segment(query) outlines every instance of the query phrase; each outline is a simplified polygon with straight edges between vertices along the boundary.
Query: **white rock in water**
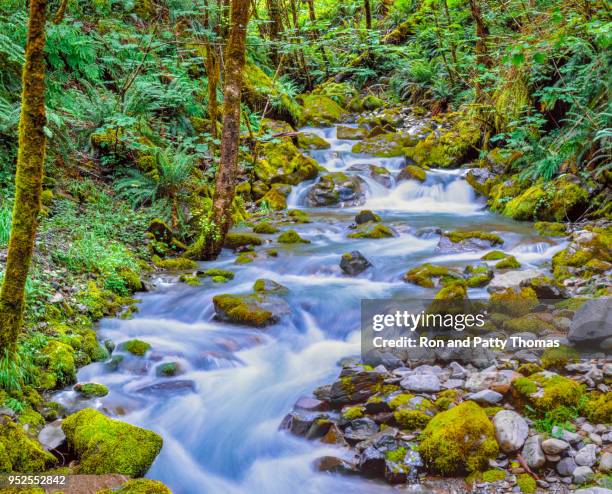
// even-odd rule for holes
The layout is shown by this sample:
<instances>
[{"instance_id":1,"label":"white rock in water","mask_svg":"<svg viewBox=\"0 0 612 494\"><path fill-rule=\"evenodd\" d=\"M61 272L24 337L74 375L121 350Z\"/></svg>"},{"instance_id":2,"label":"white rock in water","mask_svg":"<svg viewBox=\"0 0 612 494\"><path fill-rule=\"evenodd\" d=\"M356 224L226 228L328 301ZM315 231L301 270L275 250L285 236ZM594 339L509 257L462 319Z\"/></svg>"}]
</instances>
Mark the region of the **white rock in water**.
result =
<instances>
[{"instance_id":1,"label":"white rock in water","mask_svg":"<svg viewBox=\"0 0 612 494\"><path fill-rule=\"evenodd\" d=\"M495 434L501 450L505 453L511 453L521 448L528 436L529 428L524 418L514 411L504 410L497 413L492 421L495 428Z\"/></svg>"},{"instance_id":2,"label":"white rock in water","mask_svg":"<svg viewBox=\"0 0 612 494\"><path fill-rule=\"evenodd\" d=\"M552 438L546 440L542 442L541 446L545 453L549 455L556 455L564 451L569 448L569 444L566 442L559 439Z\"/></svg>"},{"instance_id":3,"label":"white rock in water","mask_svg":"<svg viewBox=\"0 0 612 494\"><path fill-rule=\"evenodd\" d=\"M597 450L597 446L593 444L589 444L584 447L578 451L574 459L577 465L582 466L588 466L590 467L594 465L596 461Z\"/></svg>"},{"instance_id":4,"label":"white rock in water","mask_svg":"<svg viewBox=\"0 0 612 494\"><path fill-rule=\"evenodd\" d=\"M543 466L546 462L546 458L542 449L540 445L540 435L535 435L527 438L523 447L522 454L528 466L533 469L537 469Z\"/></svg>"}]
</instances>

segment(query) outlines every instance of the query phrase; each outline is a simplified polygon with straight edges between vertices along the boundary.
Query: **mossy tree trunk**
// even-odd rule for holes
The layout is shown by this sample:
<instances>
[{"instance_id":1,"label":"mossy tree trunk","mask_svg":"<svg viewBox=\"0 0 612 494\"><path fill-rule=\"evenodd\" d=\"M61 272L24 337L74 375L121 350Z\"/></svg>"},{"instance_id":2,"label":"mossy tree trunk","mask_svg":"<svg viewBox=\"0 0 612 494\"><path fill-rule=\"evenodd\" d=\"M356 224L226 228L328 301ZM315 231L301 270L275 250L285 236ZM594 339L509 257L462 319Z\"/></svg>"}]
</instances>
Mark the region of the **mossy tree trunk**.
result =
<instances>
[{"instance_id":1,"label":"mossy tree trunk","mask_svg":"<svg viewBox=\"0 0 612 494\"><path fill-rule=\"evenodd\" d=\"M371 11L370 0L363 0L364 12L365 17L366 27L368 30L372 29L372 16Z\"/></svg>"},{"instance_id":2,"label":"mossy tree trunk","mask_svg":"<svg viewBox=\"0 0 612 494\"><path fill-rule=\"evenodd\" d=\"M22 80L22 94L19 130L15 201L12 219L12 225L4 280L0 294L0 351L13 351L21 328L23 316L26 283L33 252L40 208L46 144L44 129L46 123L45 104L45 29L47 0L30 0L28 30Z\"/></svg>"},{"instance_id":3,"label":"mossy tree trunk","mask_svg":"<svg viewBox=\"0 0 612 494\"><path fill-rule=\"evenodd\" d=\"M247 25L249 20L250 0L231 0L230 29L225 55L223 124L221 139L220 162L216 177L212 209L211 213L196 244L186 253L189 257L201 259L213 259L218 256L222 248L225 237L231 225L231 207L235 194L235 184L236 180L240 130L241 98L245 61Z\"/></svg>"}]
</instances>

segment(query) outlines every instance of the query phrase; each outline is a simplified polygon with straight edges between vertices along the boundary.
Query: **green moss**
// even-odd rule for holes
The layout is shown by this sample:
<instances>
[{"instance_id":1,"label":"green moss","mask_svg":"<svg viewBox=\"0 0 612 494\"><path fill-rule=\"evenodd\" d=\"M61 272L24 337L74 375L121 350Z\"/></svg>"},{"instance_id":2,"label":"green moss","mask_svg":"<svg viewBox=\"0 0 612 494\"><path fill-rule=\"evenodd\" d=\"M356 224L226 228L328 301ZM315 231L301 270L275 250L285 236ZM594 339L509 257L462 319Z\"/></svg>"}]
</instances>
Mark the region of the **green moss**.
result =
<instances>
[{"instance_id":1,"label":"green moss","mask_svg":"<svg viewBox=\"0 0 612 494\"><path fill-rule=\"evenodd\" d=\"M301 223L303 224L312 222L308 214L308 213L305 212L301 210L293 209L295 210L289 210L288 213L289 217L293 220L294 223Z\"/></svg>"},{"instance_id":2,"label":"green moss","mask_svg":"<svg viewBox=\"0 0 612 494\"><path fill-rule=\"evenodd\" d=\"M149 479L132 479L123 484L117 489L105 489L96 493L98 494L172 494L172 492L162 483L158 481Z\"/></svg>"},{"instance_id":3,"label":"green moss","mask_svg":"<svg viewBox=\"0 0 612 494\"><path fill-rule=\"evenodd\" d=\"M410 430L421 429L428 424L432 417L423 412L424 411L417 410L399 409L394 412L394 418L401 429Z\"/></svg>"},{"instance_id":4,"label":"green moss","mask_svg":"<svg viewBox=\"0 0 612 494\"><path fill-rule=\"evenodd\" d=\"M321 94L331 99L343 107L346 108L350 101L358 96L358 92L349 82L340 82L342 83L328 81L316 87L313 91L314 94Z\"/></svg>"},{"instance_id":5,"label":"green moss","mask_svg":"<svg viewBox=\"0 0 612 494\"><path fill-rule=\"evenodd\" d=\"M117 420L111 420L96 410L90 409L84 409L66 418L62 423L62 427L70 447L77 455L80 461L75 471L80 474L109 474L113 473L126 475L134 477L141 477L146 473L160 451L162 446L162 438L155 433Z\"/></svg>"},{"instance_id":6,"label":"green moss","mask_svg":"<svg viewBox=\"0 0 612 494\"><path fill-rule=\"evenodd\" d=\"M256 254L252 252L246 252L238 255L235 260L235 264L240 264L238 265L244 264L253 263L255 256L256 258Z\"/></svg>"},{"instance_id":7,"label":"green moss","mask_svg":"<svg viewBox=\"0 0 612 494\"><path fill-rule=\"evenodd\" d=\"M548 348L542 353L541 360L542 366L546 369L562 369L567 364L577 362L581 359L578 351L565 345L560 345L559 347L553 348Z\"/></svg>"},{"instance_id":8,"label":"green moss","mask_svg":"<svg viewBox=\"0 0 612 494\"><path fill-rule=\"evenodd\" d=\"M201 276L210 277L222 277L230 280L234 279L234 273L230 270L218 268L210 268L200 273Z\"/></svg>"},{"instance_id":9,"label":"green moss","mask_svg":"<svg viewBox=\"0 0 612 494\"><path fill-rule=\"evenodd\" d=\"M598 424L608 424L612 423L612 392L603 393L595 392L587 394L587 398L582 407L582 412L584 415L590 422Z\"/></svg>"},{"instance_id":10,"label":"green moss","mask_svg":"<svg viewBox=\"0 0 612 494\"><path fill-rule=\"evenodd\" d=\"M507 257L509 255L502 251L496 250L489 252L481 257L481 260L490 261L495 261L503 259Z\"/></svg>"},{"instance_id":11,"label":"green moss","mask_svg":"<svg viewBox=\"0 0 612 494\"><path fill-rule=\"evenodd\" d=\"M367 223L365 227L360 228L358 232L352 233L347 236L350 238L355 238L362 239L360 238L375 239L389 238L395 236L392 230L388 227L384 225L379 224L373 225L369 225Z\"/></svg>"},{"instance_id":12,"label":"green moss","mask_svg":"<svg viewBox=\"0 0 612 494\"><path fill-rule=\"evenodd\" d=\"M177 363L173 362L167 362L157 366L155 370L156 370L156 375L160 377L169 377L174 376L179 372L179 367Z\"/></svg>"},{"instance_id":13,"label":"green moss","mask_svg":"<svg viewBox=\"0 0 612 494\"><path fill-rule=\"evenodd\" d=\"M253 232L259 234L273 234L278 232L278 228L277 228L268 222L264 221L257 224L253 227Z\"/></svg>"},{"instance_id":14,"label":"green moss","mask_svg":"<svg viewBox=\"0 0 612 494\"><path fill-rule=\"evenodd\" d=\"M138 356L144 356L147 351L151 349L151 345L148 343L141 340L136 339L132 339L127 341L122 344L122 348L132 354Z\"/></svg>"},{"instance_id":15,"label":"green moss","mask_svg":"<svg viewBox=\"0 0 612 494\"><path fill-rule=\"evenodd\" d=\"M520 489L520 491L526 494L531 494L535 493L537 486L535 479L531 475L524 473L526 474L521 474L517 476L517 484Z\"/></svg>"},{"instance_id":16,"label":"green moss","mask_svg":"<svg viewBox=\"0 0 612 494\"><path fill-rule=\"evenodd\" d=\"M502 407L485 407L484 410L485 414L491 419L499 412L505 409Z\"/></svg>"},{"instance_id":17,"label":"green moss","mask_svg":"<svg viewBox=\"0 0 612 494\"><path fill-rule=\"evenodd\" d=\"M8 421L0 427L0 473L4 473L39 474L47 469L57 463L57 459L52 455L44 450L38 442L32 438L23 430L21 426L12 422Z\"/></svg>"},{"instance_id":18,"label":"green moss","mask_svg":"<svg viewBox=\"0 0 612 494\"><path fill-rule=\"evenodd\" d=\"M495 268L498 269L518 269L522 266L521 265L518 261L515 256L510 255L495 264Z\"/></svg>"},{"instance_id":19,"label":"green moss","mask_svg":"<svg viewBox=\"0 0 612 494\"><path fill-rule=\"evenodd\" d=\"M458 391L454 389L451 389L440 392L437 396L437 400L433 403L438 410L443 411L448 410L451 404L456 403L458 395Z\"/></svg>"},{"instance_id":20,"label":"green moss","mask_svg":"<svg viewBox=\"0 0 612 494\"><path fill-rule=\"evenodd\" d=\"M366 137L366 129L359 127L350 127L338 125L336 129L337 133L337 139L354 140L358 140L362 139Z\"/></svg>"},{"instance_id":21,"label":"green moss","mask_svg":"<svg viewBox=\"0 0 612 494\"><path fill-rule=\"evenodd\" d=\"M491 233L479 231L471 231L463 232L455 231L453 232L445 232L444 234L450 241L454 243L459 243L471 239L478 239L490 242L491 245L503 244L503 239L497 235Z\"/></svg>"},{"instance_id":22,"label":"green moss","mask_svg":"<svg viewBox=\"0 0 612 494\"><path fill-rule=\"evenodd\" d=\"M201 284L200 280L198 276L194 274L184 274L179 277L179 281L180 281L187 284L191 286L200 286Z\"/></svg>"},{"instance_id":23,"label":"green moss","mask_svg":"<svg viewBox=\"0 0 612 494\"><path fill-rule=\"evenodd\" d=\"M303 107L303 111L300 120L302 126L310 125L317 126L326 126L340 121L346 114L343 108L330 98L321 94L307 94L300 97Z\"/></svg>"},{"instance_id":24,"label":"green moss","mask_svg":"<svg viewBox=\"0 0 612 494\"><path fill-rule=\"evenodd\" d=\"M42 351L45 357L49 380L46 387L52 387L50 388L65 386L74 382L76 378L75 351L72 347L57 340L52 340L46 345Z\"/></svg>"},{"instance_id":25,"label":"green moss","mask_svg":"<svg viewBox=\"0 0 612 494\"><path fill-rule=\"evenodd\" d=\"M471 401L467 401L449 410L436 415L428 424L422 434L418 449L426 464L430 469L444 475L449 475L481 471L486 468L490 459L494 459L498 453L498 447L495 437L493 425L484 412L477 404Z\"/></svg>"},{"instance_id":26,"label":"green moss","mask_svg":"<svg viewBox=\"0 0 612 494\"><path fill-rule=\"evenodd\" d=\"M541 235L550 236L565 236L567 233L566 229L565 224L556 222L535 222L534 227Z\"/></svg>"},{"instance_id":27,"label":"green moss","mask_svg":"<svg viewBox=\"0 0 612 494\"><path fill-rule=\"evenodd\" d=\"M531 312L533 308L537 306L539 302L535 293L532 288L523 288L518 292L509 287L506 291L493 293L490 298L489 305L490 312L496 312L514 317L519 317L527 314Z\"/></svg>"},{"instance_id":28,"label":"green moss","mask_svg":"<svg viewBox=\"0 0 612 494\"><path fill-rule=\"evenodd\" d=\"M85 384L78 383L74 388L80 395L86 398L101 397L106 396L109 392L108 388L102 384L94 383L83 383Z\"/></svg>"},{"instance_id":29,"label":"green moss","mask_svg":"<svg viewBox=\"0 0 612 494\"><path fill-rule=\"evenodd\" d=\"M537 313L532 313L516 318L512 318L504 321L503 326L506 331L513 332L531 332L536 334L540 334L547 330L554 330L555 326L551 323L542 319Z\"/></svg>"},{"instance_id":30,"label":"green moss","mask_svg":"<svg viewBox=\"0 0 612 494\"><path fill-rule=\"evenodd\" d=\"M294 230L287 230L280 234L277 240L280 243L292 244L301 243L310 243L310 241L304 239Z\"/></svg>"},{"instance_id":31,"label":"green moss","mask_svg":"<svg viewBox=\"0 0 612 494\"><path fill-rule=\"evenodd\" d=\"M515 380L512 384L513 391L520 401L530 406L539 413L550 411L560 406L565 406L570 407L578 405L584 393L584 387L573 380L556 374L538 373L527 378L525 377Z\"/></svg>"},{"instance_id":32,"label":"green moss","mask_svg":"<svg viewBox=\"0 0 612 494\"><path fill-rule=\"evenodd\" d=\"M513 387L522 395L529 395L537 392L538 388L537 384L533 381L525 377L516 379L513 383Z\"/></svg>"},{"instance_id":33,"label":"green moss","mask_svg":"<svg viewBox=\"0 0 612 494\"><path fill-rule=\"evenodd\" d=\"M314 133L310 132L298 132L297 135L297 142L299 148L309 150L328 149L331 147L330 143L321 137Z\"/></svg>"},{"instance_id":34,"label":"green moss","mask_svg":"<svg viewBox=\"0 0 612 494\"><path fill-rule=\"evenodd\" d=\"M462 300L467 299L467 293L466 286L461 283L452 283L445 286L440 289L433 299L436 301L441 301L443 302L457 300Z\"/></svg>"},{"instance_id":35,"label":"green moss","mask_svg":"<svg viewBox=\"0 0 612 494\"><path fill-rule=\"evenodd\" d=\"M198 264L195 261L185 258L161 259L155 255L152 259L153 263L159 268L170 271L179 271L194 270L198 268Z\"/></svg>"},{"instance_id":36,"label":"green moss","mask_svg":"<svg viewBox=\"0 0 612 494\"><path fill-rule=\"evenodd\" d=\"M461 278L459 274L445 266L437 266L427 263L409 270L404 276L404 280L427 288L433 288L438 282L443 285Z\"/></svg>"},{"instance_id":37,"label":"green moss","mask_svg":"<svg viewBox=\"0 0 612 494\"><path fill-rule=\"evenodd\" d=\"M388 461L395 463L402 463L406 456L407 451L405 447L402 446L394 450L390 450L385 453L385 456Z\"/></svg>"},{"instance_id":38,"label":"green moss","mask_svg":"<svg viewBox=\"0 0 612 494\"><path fill-rule=\"evenodd\" d=\"M273 318L273 313L260 307L256 304L257 299L247 296L243 296L228 294L221 294L213 297L213 302L217 313L224 313L234 323L257 327L262 327L270 323Z\"/></svg>"},{"instance_id":39,"label":"green moss","mask_svg":"<svg viewBox=\"0 0 612 494\"><path fill-rule=\"evenodd\" d=\"M423 182L425 181L427 176L425 171L423 168L413 165L407 165L400 173L400 177L411 178Z\"/></svg>"},{"instance_id":40,"label":"green moss","mask_svg":"<svg viewBox=\"0 0 612 494\"><path fill-rule=\"evenodd\" d=\"M481 477L483 482L491 483L504 480L506 476L506 472L504 470L496 469L491 469L482 473Z\"/></svg>"},{"instance_id":41,"label":"green moss","mask_svg":"<svg viewBox=\"0 0 612 494\"><path fill-rule=\"evenodd\" d=\"M354 406L348 408L342 413L342 417L347 420L352 420L360 418L364 416L364 408L361 406Z\"/></svg>"},{"instance_id":42,"label":"green moss","mask_svg":"<svg viewBox=\"0 0 612 494\"><path fill-rule=\"evenodd\" d=\"M227 233L224 243L224 246L229 248L235 250L241 247L250 246L258 246L262 244L261 238L255 235L248 233Z\"/></svg>"},{"instance_id":43,"label":"green moss","mask_svg":"<svg viewBox=\"0 0 612 494\"><path fill-rule=\"evenodd\" d=\"M45 424L45 418L39 413L32 408L28 406L24 411L20 412L19 417L19 424L23 425L27 425L31 428L28 430L40 430Z\"/></svg>"},{"instance_id":44,"label":"green moss","mask_svg":"<svg viewBox=\"0 0 612 494\"><path fill-rule=\"evenodd\" d=\"M414 137L398 132L396 133L387 133L369 137L353 145L352 150L353 153L362 153L380 157L392 157L403 156L405 146L413 142Z\"/></svg>"},{"instance_id":45,"label":"green moss","mask_svg":"<svg viewBox=\"0 0 612 494\"><path fill-rule=\"evenodd\" d=\"M518 372L524 376L529 376L533 374L541 372L543 370L538 364L532 363L526 363L521 365L520 365L516 372Z\"/></svg>"},{"instance_id":46,"label":"green moss","mask_svg":"<svg viewBox=\"0 0 612 494\"><path fill-rule=\"evenodd\" d=\"M389 402L389 406L394 410L400 408L408 403L414 396L414 395L407 393L400 393L392 398Z\"/></svg>"},{"instance_id":47,"label":"green moss","mask_svg":"<svg viewBox=\"0 0 612 494\"><path fill-rule=\"evenodd\" d=\"M281 211L286 209L286 197L278 190L273 188L268 191L259 201L260 204L265 202L269 208L275 211Z\"/></svg>"}]
</instances>

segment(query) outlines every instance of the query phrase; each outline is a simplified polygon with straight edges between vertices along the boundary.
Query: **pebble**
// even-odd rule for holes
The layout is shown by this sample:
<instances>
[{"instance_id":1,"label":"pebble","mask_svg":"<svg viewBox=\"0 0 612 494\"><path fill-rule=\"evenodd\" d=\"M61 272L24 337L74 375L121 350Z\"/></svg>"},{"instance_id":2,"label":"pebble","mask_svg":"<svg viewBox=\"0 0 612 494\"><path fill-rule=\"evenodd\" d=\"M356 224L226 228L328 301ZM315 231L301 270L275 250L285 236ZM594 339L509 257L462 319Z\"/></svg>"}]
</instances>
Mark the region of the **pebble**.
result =
<instances>
[{"instance_id":1,"label":"pebble","mask_svg":"<svg viewBox=\"0 0 612 494\"><path fill-rule=\"evenodd\" d=\"M558 439L552 438L546 440L542 442L541 446L544 452L548 455L556 455L568 449L570 445L565 441Z\"/></svg>"}]
</instances>

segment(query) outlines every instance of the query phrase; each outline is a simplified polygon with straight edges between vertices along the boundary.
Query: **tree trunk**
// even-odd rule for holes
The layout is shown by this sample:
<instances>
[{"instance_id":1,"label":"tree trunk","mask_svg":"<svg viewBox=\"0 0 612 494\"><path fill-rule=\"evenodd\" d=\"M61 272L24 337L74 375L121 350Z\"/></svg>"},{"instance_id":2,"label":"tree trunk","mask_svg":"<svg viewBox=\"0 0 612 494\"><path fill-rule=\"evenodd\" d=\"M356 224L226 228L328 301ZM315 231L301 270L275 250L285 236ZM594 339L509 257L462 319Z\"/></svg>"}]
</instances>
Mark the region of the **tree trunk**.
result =
<instances>
[{"instance_id":1,"label":"tree trunk","mask_svg":"<svg viewBox=\"0 0 612 494\"><path fill-rule=\"evenodd\" d=\"M246 36L250 4L250 0L231 0L230 31L225 56L224 93L223 123L221 141L220 162L216 177L212 211L199 239L186 255L191 257L208 260L216 258L222 249L225 237L231 225L231 219L230 212L235 193L235 183L236 177L240 130L241 95L243 82L243 71L245 63Z\"/></svg>"},{"instance_id":2,"label":"tree trunk","mask_svg":"<svg viewBox=\"0 0 612 494\"><path fill-rule=\"evenodd\" d=\"M33 252L36 233L38 225L44 168L46 141L44 127L46 123L45 104L45 29L47 0L30 0L28 30L22 80L22 97L19 127L19 144L17 162L15 202L5 275L0 297L0 352L13 351L22 325L25 295L25 287Z\"/></svg>"},{"instance_id":3,"label":"tree trunk","mask_svg":"<svg viewBox=\"0 0 612 494\"><path fill-rule=\"evenodd\" d=\"M491 67L491 60L488 53L487 44L487 38L489 34L489 31L482 17L478 0L470 0L470 4L471 14L476 24L476 32L477 38L475 50L476 54L477 63L486 67Z\"/></svg>"},{"instance_id":4,"label":"tree trunk","mask_svg":"<svg viewBox=\"0 0 612 494\"><path fill-rule=\"evenodd\" d=\"M366 27L368 30L372 29L372 18L370 2L369 0L365 0L363 1L364 11L365 17Z\"/></svg>"},{"instance_id":5,"label":"tree trunk","mask_svg":"<svg viewBox=\"0 0 612 494\"><path fill-rule=\"evenodd\" d=\"M220 62L215 45L209 42L206 46L206 52L207 56L206 61L206 70L208 78L208 109L210 124L210 132L213 138L217 139L218 135L217 128L218 112L217 91L220 75Z\"/></svg>"},{"instance_id":6,"label":"tree trunk","mask_svg":"<svg viewBox=\"0 0 612 494\"><path fill-rule=\"evenodd\" d=\"M281 34L283 30L283 26L280 7L276 0L266 0L266 5L268 17L270 22L268 26L269 38L271 45L271 59L274 66L279 65L280 57L278 47L281 40Z\"/></svg>"}]
</instances>

